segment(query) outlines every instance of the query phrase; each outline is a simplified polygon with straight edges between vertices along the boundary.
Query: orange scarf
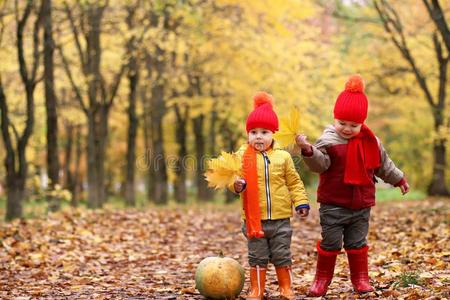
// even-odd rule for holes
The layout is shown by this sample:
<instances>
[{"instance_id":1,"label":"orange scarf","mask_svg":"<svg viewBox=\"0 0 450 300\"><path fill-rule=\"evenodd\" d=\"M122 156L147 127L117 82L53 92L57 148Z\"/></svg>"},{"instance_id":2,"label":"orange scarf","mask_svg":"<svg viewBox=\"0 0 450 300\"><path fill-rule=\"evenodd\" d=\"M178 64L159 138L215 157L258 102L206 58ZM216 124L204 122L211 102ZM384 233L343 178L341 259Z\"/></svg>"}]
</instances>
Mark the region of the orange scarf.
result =
<instances>
[{"instance_id":1,"label":"orange scarf","mask_svg":"<svg viewBox=\"0 0 450 300\"><path fill-rule=\"evenodd\" d=\"M250 239L255 237L259 238L264 236L264 231L263 233L260 216L259 195L258 184L257 163L257 159L256 150L252 146L248 145L246 151L244 152L242 166L243 171L243 175L246 181L247 185L245 190L243 193L243 203L246 220L247 233L247 237Z\"/></svg>"},{"instance_id":2,"label":"orange scarf","mask_svg":"<svg viewBox=\"0 0 450 300\"><path fill-rule=\"evenodd\" d=\"M368 176L367 171L369 169L375 169L379 167L381 163L380 152L378 142L372 131L364 124L361 126L361 132L356 136L350 139L348 142L345 171L344 178L344 182L348 184L359 185L366 185L371 183L374 180Z\"/></svg>"}]
</instances>

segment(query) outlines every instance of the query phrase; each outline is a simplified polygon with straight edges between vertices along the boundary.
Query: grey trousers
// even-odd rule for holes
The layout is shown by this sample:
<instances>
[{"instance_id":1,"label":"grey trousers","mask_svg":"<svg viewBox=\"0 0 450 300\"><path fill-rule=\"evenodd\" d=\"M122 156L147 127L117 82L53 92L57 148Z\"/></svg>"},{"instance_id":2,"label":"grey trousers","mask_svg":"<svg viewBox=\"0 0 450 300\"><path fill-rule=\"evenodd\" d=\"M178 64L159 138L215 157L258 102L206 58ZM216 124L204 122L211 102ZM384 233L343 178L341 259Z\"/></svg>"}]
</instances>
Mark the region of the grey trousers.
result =
<instances>
[{"instance_id":1,"label":"grey trousers","mask_svg":"<svg viewBox=\"0 0 450 300\"><path fill-rule=\"evenodd\" d=\"M321 204L319 209L320 217L320 222L322 229L322 240L320 244L322 249L330 251L335 250L340 250L342 247L342 243L344 243L344 248L360 248L366 245L369 226L369 222L371 207L358 210L353 210L339 206L325 204Z\"/></svg>"},{"instance_id":2,"label":"grey trousers","mask_svg":"<svg viewBox=\"0 0 450 300\"><path fill-rule=\"evenodd\" d=\"M242 233L246 236L248 243L248 261L250 266L266 266L270 260L270 262L277 267L282 266L288 266L292 264L290 247L291 245L292 229L290 225L290 218L285 219L275 220L261 220L263 230L265 235L263 238L256 238L248 239L246 232L246 226L245 221L242 227Z\"/></svg>"}]
</instances>

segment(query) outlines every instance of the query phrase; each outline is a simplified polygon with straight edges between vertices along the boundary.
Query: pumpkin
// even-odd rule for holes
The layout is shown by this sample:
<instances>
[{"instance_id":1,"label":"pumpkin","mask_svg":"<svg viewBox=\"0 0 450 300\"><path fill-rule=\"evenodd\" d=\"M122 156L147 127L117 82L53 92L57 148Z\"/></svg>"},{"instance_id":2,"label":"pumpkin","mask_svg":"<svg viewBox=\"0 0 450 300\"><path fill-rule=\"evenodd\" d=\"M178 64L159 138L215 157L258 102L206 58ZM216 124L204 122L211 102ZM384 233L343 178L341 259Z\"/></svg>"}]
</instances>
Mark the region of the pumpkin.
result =
<instances>
[{"instance_id":1,"label":"pumpkin","mask_svg":"<svg viewBox=\"0 0 450 300\"><path fill-rule=\"evenodd\" d=\"M237 297L243 289L245 278L244 268L235 260L227 257L220 256L218 257L208 257L202 260L197 267L195 276L196 286L201 295L213 299L233 299Z\"/></svg>"}]
</instances>

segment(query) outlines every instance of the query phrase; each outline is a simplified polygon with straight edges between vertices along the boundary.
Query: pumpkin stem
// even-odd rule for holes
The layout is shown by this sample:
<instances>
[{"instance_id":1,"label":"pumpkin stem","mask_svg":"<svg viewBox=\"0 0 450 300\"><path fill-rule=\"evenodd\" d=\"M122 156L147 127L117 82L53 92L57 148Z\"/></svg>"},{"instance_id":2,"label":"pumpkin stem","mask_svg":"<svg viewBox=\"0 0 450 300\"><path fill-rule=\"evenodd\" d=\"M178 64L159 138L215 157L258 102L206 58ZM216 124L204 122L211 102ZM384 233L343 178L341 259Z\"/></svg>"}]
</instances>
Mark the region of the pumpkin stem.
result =
<instances>
[{"instance_id":1,"label":"pumpkin stem","mask_svg":"<svg viewBox=\"0 0 450 300\"><path fill-rule=\"evenodd\" d=\"M220 250L219 257L223 258L224 256L223 252L224 251Z\"/></svg>"}]
</instances>

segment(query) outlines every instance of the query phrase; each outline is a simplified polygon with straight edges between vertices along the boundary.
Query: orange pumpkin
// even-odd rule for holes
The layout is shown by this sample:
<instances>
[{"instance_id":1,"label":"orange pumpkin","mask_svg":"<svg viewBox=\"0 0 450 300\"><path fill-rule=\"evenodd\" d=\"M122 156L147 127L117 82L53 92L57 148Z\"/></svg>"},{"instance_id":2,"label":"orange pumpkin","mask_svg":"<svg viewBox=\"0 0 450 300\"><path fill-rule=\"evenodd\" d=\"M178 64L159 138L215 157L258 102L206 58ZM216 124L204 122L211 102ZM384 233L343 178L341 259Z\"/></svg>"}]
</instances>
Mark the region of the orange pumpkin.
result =
<instances>
[{"instance_id":1,"label":"orange pumpkin","mask_svg":"<svg viewBox=\"0 0 450 300\"><path fill-rule=\"evenodd\" d=\"M243 289L245 278L244 268L235 260L231 258L221 256L219 257L208 257L202 260L198 266L195 275L196 283L196 287L203 296L213 299L233 299L237 297Z\"/></svg>"}]
</instances>

